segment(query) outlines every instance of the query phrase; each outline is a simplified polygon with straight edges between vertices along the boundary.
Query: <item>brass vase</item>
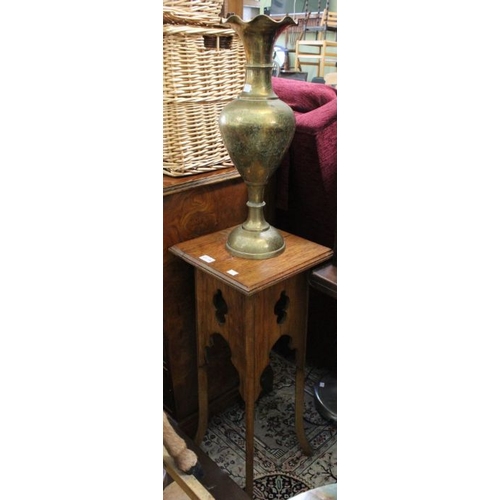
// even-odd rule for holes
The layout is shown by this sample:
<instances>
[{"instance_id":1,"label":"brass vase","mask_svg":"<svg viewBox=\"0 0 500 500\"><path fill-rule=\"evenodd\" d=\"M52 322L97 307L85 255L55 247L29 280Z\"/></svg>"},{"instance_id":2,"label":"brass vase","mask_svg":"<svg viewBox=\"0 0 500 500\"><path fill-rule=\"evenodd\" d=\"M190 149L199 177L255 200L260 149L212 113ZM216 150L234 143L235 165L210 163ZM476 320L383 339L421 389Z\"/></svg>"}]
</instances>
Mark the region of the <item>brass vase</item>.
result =
<instances>
[{"instance_id":1,"label":"brass vase","mask_svg":"<svg viewBox=\"0 0 500 500\"><path fill-rule=\"evenodd\" d=\"M248 191L248 217L246 221L231 232L226 243L226 248L232 255L248 259L265 259L279 255L285 248L285 243L281 234L265 220L263 209L265 205L264 198L265 188L271 175L275 172L291 142L295 131L295 119L292 109L277 97L272 88L273 51L276 39L288 26L297 24L289 15L277 22L266 15L259 15L246 22L236 15L232 15L223 22L230 25L242 40L246 57L246 76L243 91L236 99L224 107L221 113L219 122L222 139L235 166L246 184Z\"/></svg>"}]
</instances>

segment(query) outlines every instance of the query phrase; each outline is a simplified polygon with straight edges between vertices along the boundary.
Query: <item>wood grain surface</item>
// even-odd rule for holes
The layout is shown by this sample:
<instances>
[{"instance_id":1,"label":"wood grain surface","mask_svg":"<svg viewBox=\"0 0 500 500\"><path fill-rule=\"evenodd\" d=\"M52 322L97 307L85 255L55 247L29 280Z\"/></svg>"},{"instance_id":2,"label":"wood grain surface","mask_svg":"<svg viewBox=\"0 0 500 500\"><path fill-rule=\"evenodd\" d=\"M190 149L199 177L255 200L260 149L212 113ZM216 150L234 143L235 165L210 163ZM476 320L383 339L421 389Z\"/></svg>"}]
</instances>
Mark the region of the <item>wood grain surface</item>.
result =
<instances>
[{"instance_id":1,"label":"wood grain surface","mask_svg":"<svg viewBox=\"0 0 500 500\"><path fill-rule=\"evenodd\" d=\"M164 326L163 330L164 356L164 406L190 436L194 435L197 423L198 396L197 391L194 274L192 266L168 252L168 248L174 244L217 231L245 220L247 212L246 204L247 196L247 189L240 177L228 179L225 172L202 174L195 180L182 181L175 179L164 181L164 188L175 185L177 189L167 190L163 199L163 294ZM216 342L211 351L211 359L210 376L215 380L210 389L209 400L212 407L224 406L232 397L237 396L238 376L230 361L229 348L221 342Z\"/></svg>"},{"instance_id":2,"label":"wood grain surface","mask_svg":"<svg viewBox=\"0 0 500 500\"><path fill-rule=\"evenodd\" d=\"M263 260L250 260L232 256L226 248L227 237L233 228L228 228L217 232L174 245L168 250L195 267L196 289L197 350L199 402L199 423L195 443L201 443L207 429L209 413L207 396L210 388L208 371L210 364L206 357L206 349L211 343L215 333L221 335L229 345L232 363L238 372L240 383L240 393L245 403L245 418L246 492L252 498L253 484L254 437L254 415L255 403L260 393L260 380L265 369L269 364L270 351L279 338L286 335L291 338L291 348L296 350L295 421L297 436L304 453L311 454L312 450L306 438L303 422L304 392L304 373L306 354L308 295L309 290L307 276L310 269L334 256L332 249L282 231L286 247L284 252L278 256Z\"/></svg>"},{"instance_id":3,"label":"wood grain surface","mask_svg":"<svg viewBox=\"0 0 500 500\"><path fill-rule=\"evenodd\" d=\"M215 276L229 285L248 295L258 292L293 275L326 261L333 255L332 249L308 241L284 231L280 231L284 238L286 247L284 252L279 256L263 260L251 260L232 256L225 247L228 235L233 228L229 228L224 230L174 245L169 249L173 254ZM208 257L214 261L208 262L202 259Z\"/></svg>"}]
</instances>

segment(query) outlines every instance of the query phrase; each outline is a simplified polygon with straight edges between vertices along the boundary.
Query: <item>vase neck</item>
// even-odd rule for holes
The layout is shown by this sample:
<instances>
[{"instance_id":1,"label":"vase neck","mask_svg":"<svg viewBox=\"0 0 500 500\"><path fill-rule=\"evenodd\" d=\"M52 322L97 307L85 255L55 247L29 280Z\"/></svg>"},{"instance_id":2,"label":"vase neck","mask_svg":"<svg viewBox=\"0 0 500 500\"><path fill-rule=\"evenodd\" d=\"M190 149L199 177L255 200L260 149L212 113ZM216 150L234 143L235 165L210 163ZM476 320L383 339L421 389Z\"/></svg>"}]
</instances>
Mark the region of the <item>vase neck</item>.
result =
<instances>
[{"instance_id":1,"label":"vase neck","mask_svg":"<svg viewBox=\"0 0 500 500\"><path fill-rule=\"evenodd\" d=\"M277 98L277 97L272 88L272 65L260 65L246 64L246 74L245 83L240 98L252 98L256 97Z\"/></svg>"},{"instance_id":2,"label":"vase neck","mask_svg":"<svg viewBox=\"0 0 500 500\"><path fill-rule=\"evenodd\" d=\"M240 98L246 98L251 99L257 97L277 98L272 88L272 76L274 45L278 37L288 26L296 24L291 17L285 16L281 21L276 21L265 15L259 15L247 22L243 21L239 16L232 15L225 22L235 30L242 42L244 47L246 59L246 79L244 88Z\"/></svg>"},{"instance_id":3,"label":"vase neck","mask_svg":"<svg viewBox=\"0 0 500 500\"><path fill-rule=\"evenodd\" d=\"M261 97L277 97L272 88L272 79L273 59L274 45L278 31L276 27L271 26L264 30L253 30L247 27L247 30L241 32L246 56L246 70L245 85L242 93L240 97L246 98Z\"/></svg>"}]
</instances>

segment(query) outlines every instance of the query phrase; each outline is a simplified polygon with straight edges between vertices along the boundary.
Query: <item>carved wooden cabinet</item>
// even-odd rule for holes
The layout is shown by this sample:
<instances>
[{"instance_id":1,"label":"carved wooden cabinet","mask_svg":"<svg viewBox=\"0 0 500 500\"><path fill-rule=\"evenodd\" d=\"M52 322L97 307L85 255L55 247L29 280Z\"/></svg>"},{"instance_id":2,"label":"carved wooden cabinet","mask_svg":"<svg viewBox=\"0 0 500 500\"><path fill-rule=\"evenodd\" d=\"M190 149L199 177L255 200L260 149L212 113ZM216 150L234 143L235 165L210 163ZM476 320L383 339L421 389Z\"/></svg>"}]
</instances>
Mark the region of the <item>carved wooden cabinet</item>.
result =
<instances>
[{"instance_id":1,"label":"carved wooden cabinet","mask_svg":"<svg viewBox=\"0 0 500 500\"><path fill-rule=\"evenodd\" d=\"M247 189L234 167L215 172L183 178L164 177L163 220L163 293L164 327L163 339L164 351L164 408L174 417L185 432L192 436L196 430L198 402L197 379L194 276L192 267L167 251L170 246L241 223L247 218ZM217 411L237 398L238 376L230 361L230 350L222 340L207 351L211 361L209 395L210 407Z\"/></svg>"}]
</instances>

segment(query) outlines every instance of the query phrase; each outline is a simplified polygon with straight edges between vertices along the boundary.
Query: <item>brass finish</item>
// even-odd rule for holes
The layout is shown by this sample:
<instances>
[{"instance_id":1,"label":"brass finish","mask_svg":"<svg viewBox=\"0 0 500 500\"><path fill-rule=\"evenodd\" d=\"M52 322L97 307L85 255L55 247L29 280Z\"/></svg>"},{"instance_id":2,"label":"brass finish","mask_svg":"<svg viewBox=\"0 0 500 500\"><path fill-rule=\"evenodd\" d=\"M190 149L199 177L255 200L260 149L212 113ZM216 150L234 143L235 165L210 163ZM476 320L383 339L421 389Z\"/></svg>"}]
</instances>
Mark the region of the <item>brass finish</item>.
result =
<instances>
[{"instance_id":1,"label":"brass finish","mask_svg":"<svg viewBox=\"0 0 500 500\"><path fill-rule=\"evenodd\" d=\"M270 177L278 167L293 138L295 127L295 119L292 109L277 97L272 88L272 61L274 45L277 38L289 25L297 25L289 15L277 22L266 15L259 15L246 23L239 16L233 15L223 22L230 25L241 39L244 46L246 58L246 78L243 90L236 100L225 106L221 113L219 122L222 138L232 160L247 186L248 192L248 219L228 236L226 249L234 256L257 260L277 256L285 250L283 235L266 221L263 212L265 187Z\"/></svg>"}]
</instances>

